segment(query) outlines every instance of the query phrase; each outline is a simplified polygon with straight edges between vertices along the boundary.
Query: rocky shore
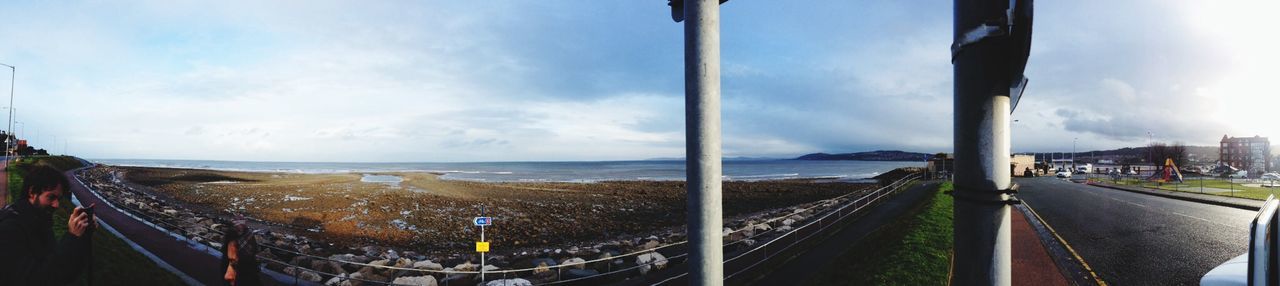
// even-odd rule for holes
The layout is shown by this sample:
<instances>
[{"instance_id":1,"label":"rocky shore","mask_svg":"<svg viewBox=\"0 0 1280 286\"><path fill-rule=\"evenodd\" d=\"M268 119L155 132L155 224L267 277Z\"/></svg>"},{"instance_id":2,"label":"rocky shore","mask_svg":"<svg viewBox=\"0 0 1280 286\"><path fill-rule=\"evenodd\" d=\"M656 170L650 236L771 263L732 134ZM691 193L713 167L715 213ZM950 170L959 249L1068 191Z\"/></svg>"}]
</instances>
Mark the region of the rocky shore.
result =
<instances>
[{"instance_id":1,"label":"rocky shore","mask_svg":"<svg viewBox=\"0 0 1280 286\"><path fill-rule=\"evenodd\" d=\"M478 270L479 259L470 249L478 236L469 221L483 209L497 221L485 234L496 248L485 260L489 279L517 278L534 283L550 282L634 267L639 274L667 265L668 259L684 251L677 242L684 241L684 187L682 182L520 183L483 183L439 180L435 174L417 173L380 174L403 178L399 183L362 183L362 174L293 174L96 166L77 174L85 183L116 205L197 242L219 248L220 233L236 215L248 218L266 247L259 256L289 264L267 263L269 268L310 281L339 285L360 285L367 281L430 286L445 281L475 285L475 274L445 272ZM779 234L829 208L841 204L841 196L854 197L876 185L790 180L786 181L725 182L726 242L744 249ZM503 269L534 269L528 272L499 274ZM638 255L612 259L632 252Z\"/></svg>"}]
</instances>

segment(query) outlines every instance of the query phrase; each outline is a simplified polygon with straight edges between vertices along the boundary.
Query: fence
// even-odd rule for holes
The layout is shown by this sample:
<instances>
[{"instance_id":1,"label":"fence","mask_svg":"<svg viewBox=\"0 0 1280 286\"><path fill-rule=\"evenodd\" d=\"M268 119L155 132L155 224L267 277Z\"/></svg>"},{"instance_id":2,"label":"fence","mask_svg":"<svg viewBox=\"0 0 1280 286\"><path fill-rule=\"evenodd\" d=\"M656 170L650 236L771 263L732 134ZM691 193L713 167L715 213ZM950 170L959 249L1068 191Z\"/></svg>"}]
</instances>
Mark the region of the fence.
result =
<instances>
[{"instance_id":1,"label":"fence","mask_svg":"<svg viewBox=\"0 0 1280 286\"><path fill-rule=\"evenodd\" d=\"M908 184L920 178L922 174L914 173L869 193L851 193L813 203L785 214L752 224L745 228L723 234L727 236L742 232L753 232L743 238L724 244L725 253L732 255L725 260L726 280L752 278L742 276L746 272L754 270L768 262L784 258L798 246L807 242L815 236L827 234L831 227L844 223L848 218L878 203L885 197L895 193ZM515 278L526 278L543 271L556 271L555 280L538 285L597 284L619 281L636 276L637 269L662 265L681 264L687 259L687 241L680 241L648 249L641 250L610 257L604 257L577 263L531 268L483 271L487 278L496 278L504 280ZM449 277L476 275L481 271L457 270L433 270L355 262L308 254L259 242L259 246L274 252L358 267L369 267L383 271L391 270L416 273L421 275L400 275L400 277L429 275L441 277L440 284L448 286L453 280ZM271 258L259 255L260 262L279 265L283 268L295 267L291 276L294 284L306 284L310 282L299 278L303 272L312 272L321 278L321 283L333 279L356 281L367 284L397 285L386 282L343 276L339 273L323 272ZM198 243L164 228L169 227L179 230L188 229L124 204L126 213L145 223L192 243ZM758 232L756 226L769 225L789 218L799 213L811 212L818 209L826 209L821 213L816 213L800 226L780 234L771 227ZM588 276L562 279L565 269L604 264L607 271ZM649 253L659 253L664 258L625 267L626 259ZM658 281L656 285L681 281L688 273L680 273ZM117 205L112 204L76 176L78 181L113 208L122 209ZM221 235L222 231L201 225L194 224ZM218 251L210 251L205 243L200 243L206 251L218 256ZM180 221L180 218L160 213L167 218ZM612 269L621 260L624 267Z\"/></svg>"}]
</instances>

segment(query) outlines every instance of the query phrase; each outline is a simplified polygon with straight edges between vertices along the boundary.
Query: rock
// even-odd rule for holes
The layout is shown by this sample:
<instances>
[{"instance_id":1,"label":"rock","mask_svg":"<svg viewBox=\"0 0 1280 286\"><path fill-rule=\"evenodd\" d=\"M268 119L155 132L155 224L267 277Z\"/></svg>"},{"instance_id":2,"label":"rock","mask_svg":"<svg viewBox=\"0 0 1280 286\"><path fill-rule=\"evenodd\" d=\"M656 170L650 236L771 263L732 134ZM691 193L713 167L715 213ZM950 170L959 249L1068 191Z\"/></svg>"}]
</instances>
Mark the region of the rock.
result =
<instances>
[{"instance_id":1,"label":"rock","mask_svg":"<svg viewBox=\"0 0 1280 286\"><path fill-rule=\"evenodd\" d=\"M576 255L581 251L579 247L577 246L572 246L565 252L569 254L570 255Z\"/></svg>"},{"instance_id":2,"label":"rock","mask_svg":"<svg viewBox=\"0 0 1280 286\"><path fill-rule=\"evenodd\" d=\"M362 248L361 249L364 253L365 256L372 257L376 257L380 256L381 253L382 255L382 249L377 246L370 245Z\"/></svg>"},{"instance_id":3,"label":"rock","mask_svg":"<svg viewBox=\"0 0 1280 286\"><path fill-rule=\"evenodd\" d=\"M299 266L307 266L311 265L309 257L300 255L294 257L290 260L290 264L292 265Z\"/></svg>"},{"instance_id":4,"label":"rock","mask_svg":"<svg viewBox=\"0 0 1280 286\"><path fill-rule=\"evenodd\" d=\"M789 218L783 220L782 223L785 226L789 226L795 223L797 221Z\"/></svg>"},{"instance_id":5,"label":"rock","mask_svg":"<svg viewBox=\"0 0 1280 286\"><path fill-rule=\"evenodd\" d=\"M484 285L488 286L531 286L534 284L530 281L525 279L517 278L511 279L502 279L490 281Z\"/></svg>"},{"instance_id":6,"label":"rock","mask_svg":"<svg viewBox=\"0 0 1280 286\"><path fill-rule=\"evenodd\" d=\"M667 263L667 259L659 253L655 252L649 252L637 256L635 263L640 266L638 268L642 275L647 273L652 269L664 269Z\"/></svg>"},{"instance_id":7,"label":"rock","mask_svg":"<svg viewBox=\"0 0 1280 286\"><path fill-rule=\"evenodd\" d=\"M439 271L444 269L442 265L428 260L420 261L412 264L412 267L416 269L433 270Z\"/></svg>"},{"instance_id":8,"label":"rock","mask_svg":"<svg viewBox=\"0 0 1280 286\"><path fill-rule=\"evenodd\" d=\"M325 281L324 285L329 286L336 286L341 285L342 282L345 281L348 276L344 273L333 277L326 282Z\"/></svg>"},{"instance_id":9,"label":"rock","mask_svg":"<svg viewBox=\"0 0 1280 286\"><path fill-rule=\"evenodd\" d=\"M286 267L281 271L285 274L291 276L295 275L295 274L297 271L296 267L290 266L288 267Z\"/></svg>"},{"instance_id":10,"label":"rock","mask_svg":"<svg viewBox=\"0 0 1280 286\"><path fill-rule=\"evenodd\" d=\"M457 265L452 268L456 270L457 271L476 271L479 265L473 264L469 261L465 262Z\"/></svg>"},{"instance_id":11,"label":"rock","mask_svg":"<svg viewBox=\"0 0 1280 286\"><path fill-rule=\"evenodd\" d=\"M555 266L559 264L554 260L549 258L537 258L532 260L531 259L530 263L536 266L540 264L544 264L547 266Z\"/></svg>"},{"instance_id":12,"label":"rock","mask_svg":"<svg viewBox=\"0 0 1280 286\"><path fill-rule=\"evenodd\" d=\"M782 233L784 233L789 232L793 230L793 227L789 225L785 225L775 229L775 231Z\"/></svg>"},{"instance_id":13,"label":"rock","mask_svg":"<svg viewBox=\"0 0 1280 286\"><path fill-rule=\"evenodd\" d=\"M428 275L424 276L420 276L400 277L392 281L392 284L401 285L426 286L438 286L437 281L435 277Z\"/></svg>"},{"instance_id":14,"label":"rock","mask_svg":"<svg viewBox=\"0 0 1280 286\"><path fill-rule=\"evenodd\" d=\"M383 260L376 260L368 263L368 264L378 266L386 266L390 264L390 261L385 259L381 259Z\"/></svg>"},{"instance_id":15,"label":"rock","mask_svg":"<svg viewBox=\"0 0 1280 286\"><path fill-rule=\"evenodd\" d=\"M400 258L395 262L394 267L405 268L411 267L413 263L413 261L409 259L405 258Z\"/></svg>"},{"instance_id":16,"label":"rock","mask_svg":"<svg viewBox=\"0 0 1280 286\"><path fill-rule=\"evenodd\" d=\"M483 271L487 272L492 271L496 271L500 269L500 268L494 265L486 265L483 267Z\"/></svg>"},{"instance_id":17,"label":"rock","mask_svg":"<svg viewBox=\"0 0 1280 286\"><path fill-rule=\"evenodd\" d=\"M570 279L580 278L594 276L601 273L593 269L569 269L565 271L562 278L567 280Z\"/></svg>"},{"instance_id":18,"label":"rock","mask_svg":"<svg viewBox=\"0 0 1280 286\"><path fill-rule=\"evenodd\" d=\"M656 240L649 240L642 245L641 246L641 250L649 250L657 248L660 244L660 242Z\"/></svg>"},{"instance_id":19,"label":"rock","mask_svg":"<svg viewBox=\"0 0 1280 286\"><path fill-rule=\"evenodd\" d=\"M401 258L399 254L394 250L387 250L385 254L381 257L388 259L389 260L397 260Z\"/></svg>"},{"instance_id":20,"label":"rock","mask_svg":"<svg viewBox=\"0 0 1280 286\"><path fill-rule=\"evenodd\" d=\"M730 228L729 227L725 227L722 231L722 237L727 237L731 235L731 234L735 232Z\"/></svg>"},{"instance_id":21,"label":"rock","mask_svg":"<svg viewBox=\"0 0 1280 286\"><path fill-rule=\"evenodd\" d=\"M571 268L582 269L586 268L585 267L585 259L574 257L575 258L570 258L565 260L561 262L561 264Z\"/></svg>"},{"instance_id":22,"label":"rock","mask_svg":"<svg viewBox=\"0 0 1280 286\"><path fill-rule=\"evenodd\" d=\"M744 239L742 242L744 246L749 248L750 247L754 246L757 242L756 240L752 239Z\"/></svg>"},{"instance_id":23,"label":"rock","mask_svg":"<svg viewBox=\"0 0 1280 286\"><path fill-rule=\"evenodd\" d=\"M550 272L549 264L548 266L546 262L540 262L534 267L533 272L535 275Z\"/></svg>"},{"instance_id":24,"label":"rock","mask_svg":"<svg viewBox=\"0 0 1280 286\"><path fill-rule=\"evenodd\" d=\"M302 271L298 276L298 278L309 281L318 283L322 281L322 277L318 274L314 272L310 271Z\"/></svg>"}]
</instances>

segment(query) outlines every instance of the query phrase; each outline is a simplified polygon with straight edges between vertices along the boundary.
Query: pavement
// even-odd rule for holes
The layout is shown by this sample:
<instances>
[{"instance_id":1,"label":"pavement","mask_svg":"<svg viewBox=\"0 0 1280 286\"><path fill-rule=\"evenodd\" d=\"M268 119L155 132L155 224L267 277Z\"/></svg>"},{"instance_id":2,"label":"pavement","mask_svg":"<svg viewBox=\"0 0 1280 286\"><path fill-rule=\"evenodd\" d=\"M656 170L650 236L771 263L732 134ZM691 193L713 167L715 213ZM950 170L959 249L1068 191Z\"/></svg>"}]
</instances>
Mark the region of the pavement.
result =
<instances>
[{"instance_id":1,"label":"pavement","mask_svg":"<svg viewBox=\"0 0 1280 286\"><path fill-rule=\"evenodd\" d=\"M8 189L8 184L7 165L9 161L7 157L0 156L0 158L6 158L0 164L0 207L6 206L9 202L7 200L9 196Z\"/></svg>"},{"instance_id":2,"label":"pavement","mask_svg":"<svg viewBox=\"0 0 1280 286\"><path fill-rule=\"evenodd\" d=\"M1120 285L1197 285L1200 277L1214 267L1247 251L1248 227L1256 211L1199 202L1142 192L1099 187L1050 177L1015 178L1021 186L1018 196L1055 232L1105 283Z\"/></svg>"},{"instance_id":3,"label":"pavement","mask_svg":"<svg viewBox=\"0 0 1280 286\"><path fill-rule=\"evenodd\" d=\"M925 202L927 197L933 195L937 184L925 184L910 189L885 202L854 222L818 244L799 254L770 273L749 284L756 285L788 285L796 283L796 277L812 277L824 269L813 265L829 265L839 257L847 254L860 240L881 227L905 215L910 215L911 209ZM1011 212L1012 261L1013 285L1092 285L1095 281L1086 271L1087 267L1080 264L1043 226L1035 215L1025 215L1024 211L1015 210Z\"/></svg>"}]
</instances>

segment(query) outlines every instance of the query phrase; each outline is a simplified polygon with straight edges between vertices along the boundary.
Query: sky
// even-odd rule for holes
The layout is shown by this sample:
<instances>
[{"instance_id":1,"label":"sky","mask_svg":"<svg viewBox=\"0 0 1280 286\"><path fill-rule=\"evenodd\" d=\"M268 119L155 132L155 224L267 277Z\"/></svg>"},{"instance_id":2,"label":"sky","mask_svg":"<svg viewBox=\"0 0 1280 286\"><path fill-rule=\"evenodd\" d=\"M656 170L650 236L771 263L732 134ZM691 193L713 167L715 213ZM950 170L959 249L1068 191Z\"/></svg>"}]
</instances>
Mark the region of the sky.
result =
<instances>
[{"instance_id":1,"label":"sky","mask_svg":"<svg viewBox=\"0 0 1280 286\"><path fill-rule=\"evenodd\" d=\"M684 156L683 24L674 23L664 1L231 1L4 1L0 7L0 62L14 66L15 131L38 147L88 158L399 162L624 160ZM1149 140L1213 146L1223 135L1280 137L1280 125L1272 123L1278 99L1275 82L1280 70L1280 28L1280 1L1086 0L1036 2L1032 50L1026 74L1031 82L1013 116L1013 152L1087 150L1146 145ZM837 153L887 149L948 153L952 144L951 1L822 1L788 2L738 0L721 5L723 153L727 157L791 157L814 152ZM9 87L9 73L0 68L0 87Z\"/></svg>"}]
</instances>

